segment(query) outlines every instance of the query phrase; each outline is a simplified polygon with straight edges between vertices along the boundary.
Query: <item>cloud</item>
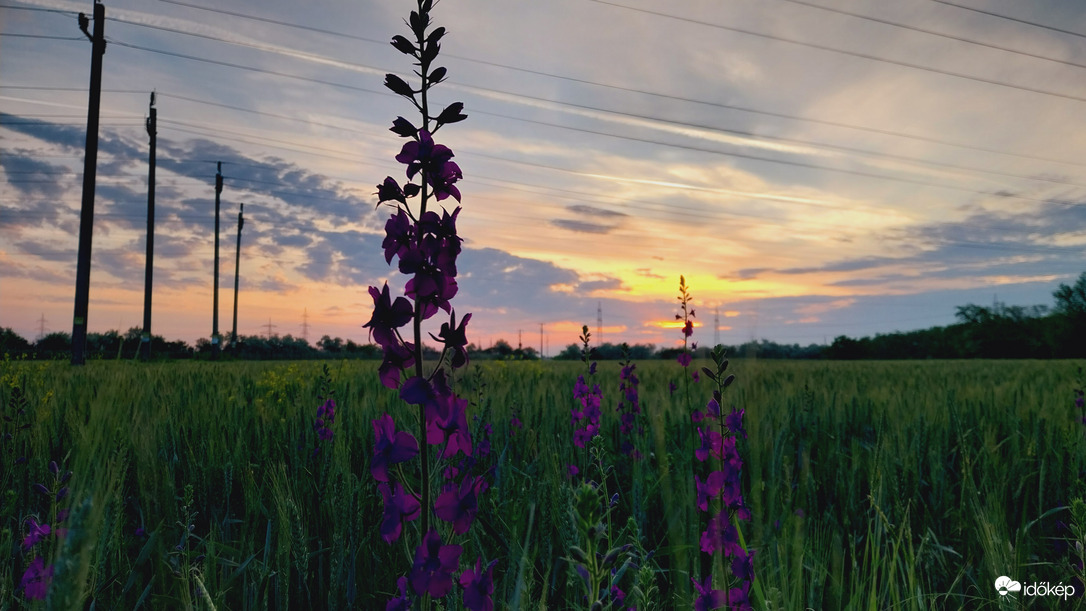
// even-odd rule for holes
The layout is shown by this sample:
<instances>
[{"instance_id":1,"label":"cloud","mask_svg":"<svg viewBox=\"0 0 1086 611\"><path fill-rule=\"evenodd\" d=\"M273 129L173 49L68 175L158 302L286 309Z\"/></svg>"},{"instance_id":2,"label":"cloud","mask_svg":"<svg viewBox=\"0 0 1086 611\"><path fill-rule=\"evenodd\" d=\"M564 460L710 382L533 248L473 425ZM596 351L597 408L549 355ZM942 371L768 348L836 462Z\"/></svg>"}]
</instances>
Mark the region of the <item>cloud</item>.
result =
<instances>
[{"instance_id":1,"label":"cloud","mask_svg":"<svg viewBox=\"0 0 1086 611\"><path fill-rule=\"evenodd\" d=\"M582 221L566 219L555 219L550 221L551 224L557 227L580 233L601 234L606 234L617 228L613 225L606 225Z\"/></svg>"},{"instance_id":2,"label":"cloud","mask_svg":"<svg viewBox=\"0 0 1086 611\"><path fill-rule=\"evenodd\" d=\"M31 152L24 149L16 149L4 153L0 158L0 166L6 174L7 182L17 190L30 197L58 198L68 189L65 183L70 182L62 177L69 172L67 167L34 159Z\"/></svg>"},{"instance_id":3,"label":"cloud","mask_svg":"<svg viewBox=\"0 0 1086 611\"><path fill-rule=\"evenodd\" d=\"M581 215L602 218L618 218L627 217L628 215L624 213L615 211L582 204L567 206L567 210Z\"/></svg>"}]
</instances>

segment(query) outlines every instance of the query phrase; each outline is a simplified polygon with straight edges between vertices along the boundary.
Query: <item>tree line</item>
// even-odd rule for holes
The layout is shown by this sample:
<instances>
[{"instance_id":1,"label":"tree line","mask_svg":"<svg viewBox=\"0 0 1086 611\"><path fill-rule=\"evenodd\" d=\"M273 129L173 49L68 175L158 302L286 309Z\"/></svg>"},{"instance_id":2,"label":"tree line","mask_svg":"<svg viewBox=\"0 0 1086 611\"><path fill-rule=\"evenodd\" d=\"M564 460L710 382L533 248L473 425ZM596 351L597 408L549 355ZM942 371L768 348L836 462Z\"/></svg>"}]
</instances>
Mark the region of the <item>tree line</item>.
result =
<instances>
[{"instance_id":1,"label":"tree line","mask_svg":"<svg viewBox=\"0 0 1086 611\"><path fill-rule=\"evenodd\" d=\"M1011 306L996 302L991 307L972 304L957 307L955 324L913 331L882 334L855 339L845 336L836 337L831 344L791 345L762 340L725 347L733 356L775 359L842 359L1081 358L1086 357L1086 273L1082 273L1074 284L1061 284L1053 294L1055 305ZM328 358L381 359L383 353L377 346L325 335L312 346L305 338L289 336L239 336L237 343L227 343L221 358L244 360L299 360ZM71 339L70 334L56 331L31 342L6 327L0 327L0 353L11 358L70 359ZM136 359L142 334L137 326L124 333L114 330L103 333L87 333L87 358L91 359ZM680 348L657 348L651 344L622 345L605 343L592 349L596 360L676 358ZM209 359L212 353L210 340L202 337L193 347L180 340L169 341L154 334L151 349L154 359ZM471 343L467 348L471 360L534 360L541 357L532 347L514 347L503 339L486 349ZM553 358L573 361L581 358L580 344L571 344ZM709 346L698 347L694 357L709 358ZM424 347L428 359L439 356L432 348Z\"/></svg>"}]
</instances>

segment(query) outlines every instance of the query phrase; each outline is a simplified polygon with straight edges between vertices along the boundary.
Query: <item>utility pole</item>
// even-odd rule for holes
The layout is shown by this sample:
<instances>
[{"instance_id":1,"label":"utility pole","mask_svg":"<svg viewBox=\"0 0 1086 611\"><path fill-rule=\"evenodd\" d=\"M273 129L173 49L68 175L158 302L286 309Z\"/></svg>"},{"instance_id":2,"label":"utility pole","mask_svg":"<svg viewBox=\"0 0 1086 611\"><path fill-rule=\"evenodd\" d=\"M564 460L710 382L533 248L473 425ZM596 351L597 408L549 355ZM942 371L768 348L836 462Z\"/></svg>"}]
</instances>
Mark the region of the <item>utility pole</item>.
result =
<instances>
[{"instance_id":1,"label":"utility pole","mask_svg":"<svg viewBox=\"0 0 1086 611\"><path fill-rule=\"evenodd\" d=\"M540 359L544 358L544 347L543 343L544 339L544 334L543 329L544 323L540 323Z\"/></svg>"},{"instance_id":2,"label":"utility pole","mask_svg":"<svg viewBox=\"0 0 1086 611\"><path fill-rule=\"evenodd\" d=\"M146 129L150 139L148 187L148 202L146 248L144 309L143 324L143 331L141 338L140 354L143 360L149 360L151 351L151 342L153 262L154 236L156 150L157 134L157 110L155 106L155 94L153 91L150 98L149 117L146 122Z\"/></svg>"},{"instance_id":3,"label":"utility pole","mask_svg":"<svg viewBox=\"0 0 1086 611\"><path fill-rule=\"evenodd\" d=\"M522 350L523 349L522 340L522 330L518 329L518 350Z\"/></svg>"},{"instance_id":4,"label":"utility pole","mask_svg":"<svg viewBox=\"0 0 1086 611\"><path fill-rule=\"evenodd\" d=\"M102 69L102 59L106 46L104 35L105 8L96 0L93 7L93 35L88 32L89 19L81 12L78 19L79 27L92 43L92 54L84 169L74 308L72 340L72 365L83 365L85 361L86 339L88 325L89 293L93 219L96 178L96 169Z\"/></svg>"},{"instance_id":5,"label":"utility pole","mask_svg":"<svg viewBox=\"0 0 1086 611\"><path fill-rule=\"evenodd\" d=\"M212 345L212 359L216 358L221 350L218 326L219 301L218 297L219 291L219 242L220 220L220 196L223 186L223 178L221 172L221 162L217 162L215 185L214 262L213 285L213 329L211 341Z\"/></svg>"},{"instance_id":6,"label":"utility pole","mask_svg":"<svg viewBox=\"0 0 1086 611\"><path fill-rule=\"evenodd\" d=\"M239 210L238 219L236 254L233 312L233 320L231 338L231 347L236 348L237 340L237 320L238 300L240 269L240 255L241 235L244 222L243 213L244 204L242 203Z\"/></svg>"}]
</instances>

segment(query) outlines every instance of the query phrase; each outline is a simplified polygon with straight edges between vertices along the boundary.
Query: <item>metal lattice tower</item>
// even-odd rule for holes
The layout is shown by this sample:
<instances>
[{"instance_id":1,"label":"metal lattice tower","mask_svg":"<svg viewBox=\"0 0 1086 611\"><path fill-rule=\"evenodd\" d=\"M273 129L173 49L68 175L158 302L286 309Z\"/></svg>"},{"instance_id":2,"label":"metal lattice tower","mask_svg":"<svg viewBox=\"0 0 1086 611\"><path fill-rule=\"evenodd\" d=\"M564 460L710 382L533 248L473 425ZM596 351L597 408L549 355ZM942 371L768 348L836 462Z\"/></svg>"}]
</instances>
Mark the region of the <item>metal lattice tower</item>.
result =
<instances>
[{"instance_id":1,"label":"metal lattice tower","mask_svg":"<svg viewBox=\"0 0 1086 611\"><path fill-rule=\"evenodd\" d=\"M602 302L598 302L597 315L597 346L603 346L603 323L602 306Z\"/></svg>"},{"instance_id":2,"label":"metal lattice tower","mask_svg":"<svg viewBox=\"0 0 1086 611\"><path fill-rule=\"evenodd\" d=\"M719 310L718 306L715 311L714 322L714 347L720 344L720 329Z\"/></svg>"}]
</instances>

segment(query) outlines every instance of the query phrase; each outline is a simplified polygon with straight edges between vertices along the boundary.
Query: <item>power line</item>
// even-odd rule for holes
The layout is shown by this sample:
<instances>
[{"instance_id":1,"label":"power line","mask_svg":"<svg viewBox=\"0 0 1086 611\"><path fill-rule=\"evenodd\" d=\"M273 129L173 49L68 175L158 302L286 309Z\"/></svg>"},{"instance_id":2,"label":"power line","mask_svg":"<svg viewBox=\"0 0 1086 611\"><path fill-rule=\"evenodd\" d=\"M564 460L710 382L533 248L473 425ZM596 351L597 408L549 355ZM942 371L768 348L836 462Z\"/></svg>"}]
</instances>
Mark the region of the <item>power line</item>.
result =
<instances>
[{"instance_id":1,"label":"power line","mask_svg":"<svg viewBox=\"0 0 1086 611\"><path fill-rule=\"evenodd\" d=\"M935 31L920 27L853 12L833 7L829 7L804 0L778 0L783 2L787 2L868 21L956 41L1041 60L1053 62L1080 68L1086 68L1086 64L1032 53L959 36ZM950 4L948 1L943 4Z\"/></svg>"},{"instance_id":2,"label":"power line","mask_svg":"<svg viewBox=\"0 0 1086 611\"><path fill-rule=\"evenodd\" d=\"M194 56L147 47L110 39L110 43L115 45L148 52L232 68L245 70L287 78L345 89L382 95L392 95L385 92L346 84L328 81L271 70Z\"/></svg>"},{"instance_id":3,"label":"power line","mask_svg":"<svg viewBox=\"0 0 1086 611\"><path fill-rule=\"evenodd\" d=\"M77 14L77 12L58 9L40 7L18 6L4 4L6 5L0 5L0 8L5 9L39 12L46 12L59 14L67 16L73 16Z\"/></svg>"},{"instance_id":4,"label":"power line","mask_svg":"<svg viewBox=\"0 0 1086 611\"><path fill-rule=\"evenodd\" d=\"M778 35L764 33L742 28L709 22L652 10L634 7L605 0L586 0L586 1L703 26L796 45L833 53L859 58L971 81L1081 102L1086 102L1086 97L1009 83L1001 81L899 60L881 57L867 53L845 50L817 43L806 42Z\"/></svg>"},{"instance_id":5,"label":"power line","mask_svg":"<svg viewBox=\"0 0 1086 611\"><path fill-rule=\"evenodd\" d=\"M351 39L385 45L387 41L373 39L356 35L343 33L334 31L300 24L281 21L253 15L240 13L219 8L215 8L193 4L176 0L158 0L161 2L178 5L205 11L269 23L282 26Z\"/></svg>"},{"instance_id":6,"label":"power line","mask_svg":"<svg viewBox=\"0 0 1086 611\"><path fill-rule=\"evenodd\" d=\"M82 37L35 34L13 33L0 32L0 37L11 38L37 39L67 41L84 41L85 37Z\"/></svg>"},{"instance_id":7,"label":"power line","mask_svg":"<svg viewBox=\"0 0 1086 611\"><path fill-rule=\"evenodd\" d=\"M931 0L934 2L955 7L960 9L990 16L1055 32L1082 38L1086 38L1086 34L1082 33L1046 25L985 10L967 6L944 0Z\"/></svg>"},{"instance_id":8,"label":"power line","mask_svg":"<svg viewBox=\"0 0 1086 611\"><path fill-rule=\"evenodd\" d=\"M777 159L742 153L731 153L699 147L662 142L657 140L612 134L604 132L515 117L482 111L475 111L481 114L488 114L525 122L646 143L751 160L844 173L864 177L960 190L964 188L910 178L888 176L876 173L802 162ZM197 61L209 62L238 69L251 70L328 85L353 89L384 95L384 93L348 85L315 79L225 62L143 47L120 42L115 42L120 45ZM607 113L635 117L644 119L693 127L693 125L583 105L551 100L486 88L475 88L486 91ZM908 160L932 165L950 167L954 169L998 174L1015 178L1046 181L1067 184L1076 184L1054 179L1014 175L1004 173L913 159ZM695 126L704 129L711 129L715 131L729 131L701 126ZM891 157L895 156L874 152L867 153ZM588 0L608 4L612 4L601 0Z\"/></svg>"}]
</instances>

